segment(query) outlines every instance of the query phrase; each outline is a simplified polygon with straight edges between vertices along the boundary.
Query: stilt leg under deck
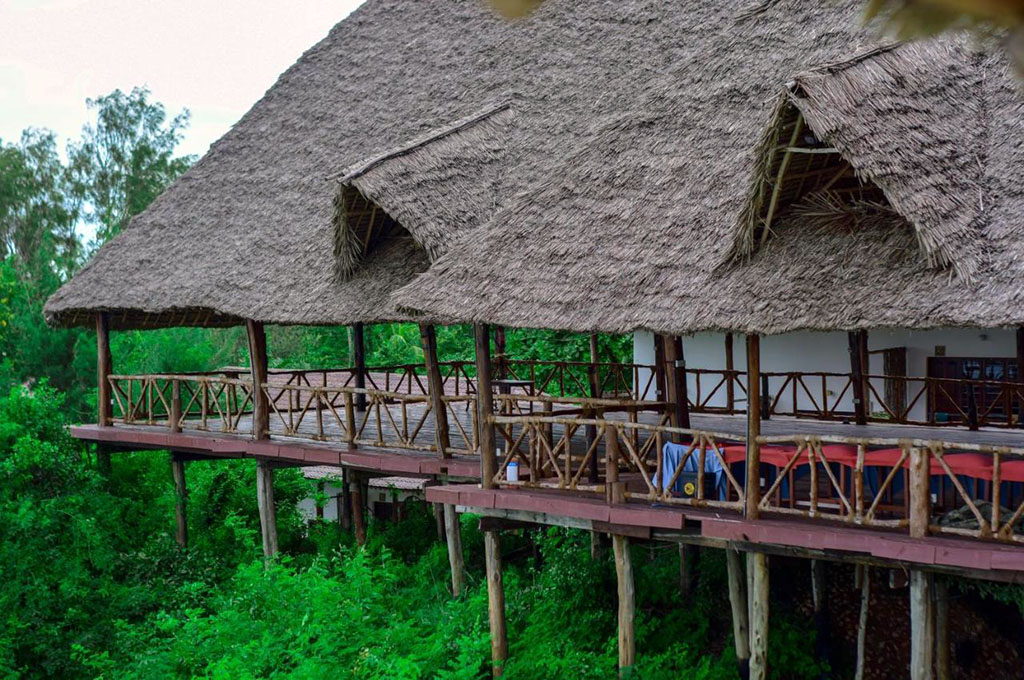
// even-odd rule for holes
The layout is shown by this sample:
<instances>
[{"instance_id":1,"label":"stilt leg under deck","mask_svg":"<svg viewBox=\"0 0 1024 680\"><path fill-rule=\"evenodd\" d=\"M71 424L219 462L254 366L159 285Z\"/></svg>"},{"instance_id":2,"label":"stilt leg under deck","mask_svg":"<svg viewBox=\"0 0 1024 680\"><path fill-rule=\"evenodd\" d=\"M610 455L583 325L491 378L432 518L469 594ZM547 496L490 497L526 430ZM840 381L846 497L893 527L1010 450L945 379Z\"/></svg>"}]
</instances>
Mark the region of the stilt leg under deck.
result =
<instances>
[{"instance_id":1,"label":"stilt leg under deck","mask_svg":"<svg viewBox=\"0 0 1024 680\"><path fill-rule=\"evenodd\" d=\"M272 558L278 552L278 541L274 500L273 477L273 469L268 461L260 460L257 465L257 495L264 554L266 558Z\"/></svg>"},{"instance_id":2,"label":"stilt leg under deck","mask_svg":"<svg viewBox=\"0 0 1024 680\"><path fill-rule=\"evenodd\" d=\"M631 558L629 541L627 537L613 534L612 537L617 579L618 607L618 645L619 659L618 663L620 676L635 665L636 655L634 622L635 616L635 586Z\"/></svg>"},{"instance_id":3,"label":"stilt leg under deck","mask_svg":"<svg viewBox=\"0 0 1024 680\"><path fill-rule=\"evenodd\" d=\"M502 566L499 534L495 531L484 531L484 538L486 578L487 582L493 675L497 677L501 676L508 656L508 647L505 614L505 600L503 587Z\"/></svg>"},{"instance_id":4,"label":"stilt leg under deck","mask_svg":"<svg viewBox=\"0 0 1024 680\"><path fill-rule=\"evenodd\" d=\"M858 624L856 662L855 680L863 680L865 671L866 641L867 628L870 600L870 568L866 565L857 565L857 571L860 583L860 610Z\"/></svg>"},{"instance_id":5,"label":"stilt leg under deck","mask_svg":"<svg viewBox=\"0 0 1024 680\"><path fill-rule=\"evenodd\" d=\"M350 474L349 491L349 495L351 502L352 520L357 546L363 546L366 542L366 520L363 497L362 486L362 482L360 476L355 474Z\"/></svg>"},{"instance_id":6,"label":"stilt leg under deck","mask_svg":"<svg viewBox=\"0 0 1024 680\"><path fill-rule=\"evenodd\" d=\"M453 597L460 597L464 589L465 572L461 539L461 527L459 517L454 505L447 504L443 505L445 533L451 572L452 592Z\"/></svg>"},{"instance_id":7,"label":"stilt leg under deck","mask_svg":"<svg viewBox=\"0 0 1024 680\"><path fill-rule=\"evenodd\" d=\"M935 604L935 672L937 680L948 680L952 677L949 635L949 602L948 583L945 578L939 577L934 580Z\"/></svg>"},{"instance_id":8,"label":"stilt leg under deck","mask_svg":"<svg viewBox=\"0 0 1024 680\"><path fill-rule=\"evenodd\" d=\"M933 680L933 655L935 646L934 631L934 613L932 597L933 577L929 573L914 569L910 575L911 650L910 671L910 680Z\"/></svg>"},{"instance_id":9,"label":"stilt leg under deck","mask_svg":"<svg viewBox=\"0 0 1024 680\"><path fill-rule=\"evenodd\" d=\"M187 493L185 469L184 461L176 457L172 457L171 464L173 481L175 488L175 509L176 531L175 536L177 544L182 548L186 548L188 543L187 520L187 509L186 505Z\"/></svg>"},{"instance_id":10,"label":"stilt leg under deck","mask_svg":"<svg viewBox=\"0 0 1024 680\"><path fill-rule=\"evenodd\" d=\"M751 576L752 587L750 594L750 680L765 680L767 676L767 654L769 615L769 581L768 558L766 554L749 552L747 556L747 566Z\"/></svg>"},{"instance_id":11,"label":"stilt leg under deck","mask_svg":"<svg viewBox=\"0 0 1024 680\"><path fill-rule=\"evenodd\" d=\"M743 680L748 680L750 673L750 644L746 587L746 579L740 553L731 547L726 549L729 597L731 606L735 651L737 659L739 676Z\"/></svg>"}]
</instances>

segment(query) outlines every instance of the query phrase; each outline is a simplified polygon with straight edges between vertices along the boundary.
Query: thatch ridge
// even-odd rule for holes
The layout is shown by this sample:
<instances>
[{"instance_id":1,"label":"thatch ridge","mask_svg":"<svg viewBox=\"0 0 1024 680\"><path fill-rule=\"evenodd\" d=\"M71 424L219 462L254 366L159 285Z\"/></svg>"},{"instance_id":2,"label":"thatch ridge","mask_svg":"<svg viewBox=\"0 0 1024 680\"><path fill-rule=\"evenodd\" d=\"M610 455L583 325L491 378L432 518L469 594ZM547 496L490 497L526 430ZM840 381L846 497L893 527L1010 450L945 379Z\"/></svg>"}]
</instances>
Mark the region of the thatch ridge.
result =
<instances>
[{"instance_id":1,"label":"thatch ridge","mask_svg":"<svg viewBox=\"0 0 1024 680\"><path fill-rule=\"evenodd\" d=\"M352 218L350 207L368 202L375 216L378 210L409 232L433 260L447 251L453 243L492 214L498 201L498 183L510 150L508 126L514 123L510 101L486 107L453 123L441 126L396 147L353 165L343 171L334 201L335 211L331 226L335 231L336 274L342 280L352 275L372 245L369 232L360 237L359 230L381 229L367 219Z\"/></svg>"}]
</instances>

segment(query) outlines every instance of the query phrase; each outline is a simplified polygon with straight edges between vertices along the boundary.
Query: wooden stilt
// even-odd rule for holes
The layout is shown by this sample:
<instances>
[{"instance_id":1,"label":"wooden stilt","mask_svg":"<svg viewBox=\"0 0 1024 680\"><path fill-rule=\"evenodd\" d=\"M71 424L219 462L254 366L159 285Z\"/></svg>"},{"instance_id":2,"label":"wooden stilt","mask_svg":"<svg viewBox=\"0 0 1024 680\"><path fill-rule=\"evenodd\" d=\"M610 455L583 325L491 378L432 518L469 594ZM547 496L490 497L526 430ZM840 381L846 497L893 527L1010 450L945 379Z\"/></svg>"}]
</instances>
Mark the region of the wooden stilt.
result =
<instances>
[{"instance_id":1,"label":"wooden stilt","mask_svg":"<svg viewBox=\"0 0 1024 680\"><path fill-rule=\"evenodd\" d=\"M496 356L494 366L495 376L499 379L506 379L508 376L508 362L506 354L506 332L504 327L500 326L493 326L494 351Z\"/></svg>"},{"instance_id":2,"label":"wooden stilt","mask_svg":"<svg viewBox=\"0 0 1024 680\"><path fill-rule=\"evenodd\" d=\"M497 471L497 463L494 440L494 427L491 418L493 414L492 369L490 354L490 336L487 324L476 324L474 328L475 334L475 354L477 374L477 426L479 430L478 442L481 460L481 483L483 488L494 488L495 484L494 478Z\"/></svg>"},{"instance_id":3,"label":"wooden stilt","mask_svg":"<svg viewBox=\"0 0 1024 680\"><path fill-rule=\"evenodd\" d=\"M617 580L618 606L618 628L619 674L621 678L635 665L636 655L634 621L635 617L635 586L630 551L629 539L625 536L613 534L612 538Z\"/></svg>"},{"instance_id":4,"label":"wooden stilt","mask_svg":"<svg viewBox=\"0 0 1024 680\"><path fill-rule=\"evenodd\" d=\"M603 557L604 547L602 544L602 534L596 531L590 531L590 551L591 559L595 561L600 559Z\"/></svg>"},{"instance_id":5,"label":"wooden stilt","mask_svg":"<svg viewBox=\"0 0 1024 680\"><path fill-rule=\"evenodd\" d=\"M927 450L914 446L910 451L909 492L910 499L909 530L910 536L916 538L922 538L928 535L930 525L931 505L930 474L930 466Z\"/></svg>"},{"instance_id":6,"label":"wooden stilt","mask_svg":"<svg viewBox=\"0 0 1024 680\"><path fill-rule=\"evenodd\" d=\"M679 587L681 595L686 599L692 594L693 564L693 557L694 547L680 542L678 549L679 555Z\"/></svg>"},{"instance_id":7,"label":"wooden stilt","mask_svg":"<svg viewBox=\"0 0 1024 680\"><path fill-rule=\"evenodd\" d=\"M735 382L733 377L734 365L734 352L733 348L734 340L732 333L725 333L725 369L727 373L726 386L727 410L731 414L735 408Z\"/></svg>"},{"instance_id":8,"label":"wooden stilt","mask_svg":"<svg viewBox=\"0 0 1024 680\"><path fill-rule=\"evenodd\" d=\"M755 334L748 334L747 342L747 453L744 515L749 520L757 519L759 515L760 491L760 445L756 439L760 436L761 416L760 371L760 351L759 336Z\"/></svg>"},{"instance_id":9,"label":"wooden stilt","mask_svg":"<svg viewBox=\"0 0 1024 680\"><path fill-rule=\"evenodd\" d=\"M349 478L350 474L348 468L342 468L342 473L341 488L337 499L338 507L338 518L342 529L346 531L352 529L352 506L350 497L349 482Z\"/></svg>"},{"instance_id":10,"label":"wooden stilt","mask_svg":"<svg viewBox=\"0 0 1024 680\"><path fill-rule=\"evenodd\" d=\"M676 414L676 420L680 428L687 429L691 428L687 381L686 374L686 366L682 340L681 336L674 336L671 341L674 355L671 369L674 397L675 395L674 407Z\"/></svg>"},{"instance_id":11,"label":"wooden stilt","mask_svg":"<svg viewBox=\"0 0 1024 680\"><path fill-rule=\"evenodd\" d=\"M352 325L352 332L351 336L352 342L351 351L352 349L354 376L354 386L361 390L366 388L366 367L364 323L358 322ZM360 412L365 412L367 403L366 394L359 391L355 396L355 409Z\"/></svg>"},{"instance_id":12,"label":"wooden stilt","mask_svg":"<svg viewBox=\"0 0 1024 680\"><path fill-rule=\"evenodd\" d=\"M452 455L449 451L450 443L448 417L446 403L444 399L444 388L438 360L437 350L436 331L434 325L420 324L421 339L426 369L430 401L435 423L435 444L439 457L448 458Z\"/></svg>"},{"instance_id":13,"label":"wooden stilt","mask_svg":"<svg viewBox=\"0 0 1024 680\"><path fill-rule=\"evenodd\" d=\"M100 312L96 316L97 354L97 378L98 384L97 421L98 425L105 427L112 425L112 398L109 377L112 371L112 362L110 349L109 328L109 318L107 312ZM111 469L111 459L110 452L101 444L97 444L96 449L97 468L101 475L109 478Z\"/></svg>"},{"instance_id":14,"label":"wooden stilt","mask_svg":"<svg viewBox=\"0 0 1024 680\"><path fill-rule=\"evenodd\" d=\"M849 354L851 369L851 382L853 395L855 418L856 425L867 425L867 403L864 378L865 368L862 363L863 357L861 336L864 331L850 331L848 335Z\"/></svg>"},{"instance_id":15,"label":"wooden stilt","mask_svg":"<svg viewBox=\"0 0 1024 680\"><path fill-rule=\"evenodd\" d=\"M355 535L357 546L363 546L366 542L366 520L362 487L360 475L350 474L349 493L351 501L352 523Z\"/></svg>"},{"instance_id":16,"label":"wooden stilt","mask_svg":"<svg viewBox=\"0 0 1024 680\"><path fill-rule=\"evenodd\" d=\"M933 656L935 647L934 630L934 617L932 595L932 575L917 569L912 569L910 575L911 652L910 667L910 680L933 680Z\"/></svg>"},{"instance_id":17,"label":"wooden stilt","mask_svg":"<svg viewBox=\"0 0 1024 680\"><path fill-rule=\"evenodd\" d=\"M187 491L184 461L172 454L171 462L172 476L175 488L175 515L176 527L175 538L179 547L186 548L188 544L187 519Z\"/></svg>"},{"instance_id":18,"label":"wooden stilt","mask_svg":"<svg viewBox=\"0 0 1024 680\"><path fill-rule=\"evenodd\" d=\"M502 576L502 566L499 534L495 531L484 531L484 538L486 579L488 592L488 604L492 659L492 672L495 677L501 677L508 655L508 647L505 614L505 601Z\"/></svg>"},{"instance_id":19,"label":"wooden stilt","mask_svg":"<svg viewBox=\"0 0 1024 680\"><path fill-rule=\"evenodd\" d=\"M741 680L748 680L750 672L750 644L746 580L742 560L739 552L730 546L726 551L729 596L732 613L732 617L735 651Z\"/></svg>"},{"instance_id":20,"label":"wooden stilt","mask_svg":"<svg viewBox=\"0 0 1024 680\"><path fill-rule=\"evenodd\" d=\"M267 460L259 460L257 464L257 495L264 555L268 559L274 557L278 551L278 543L273 482L273 468Z\"/></svg>"},{"instance_id":21,"label":"wooden stilt","mask_svg":"<svg viewBox=\"0 0 1024 680\"><path fill-rule=\"evenodd\" d=\"M96 315L97 359L98 403L97 423L101 426L110 426L112 417L112 409L111 388L109 380L112 370L112 361L110 349L109 326L109 315L105 312L101 312Z\"/></svg>"},{"instance_id":22,"label":"wooden stilt","mask_svg":"<svg viewBox=\"0 0 1024 680\"><path fill-rule=\"evenodd\" d=\"M182 416L181 383L176 379L172 381L172 391L170 409L168 418L171 431L179 434L182 430L181 424Z\"/></svg>"},{"instance_id":23,"label":"wooden stilt","mask_svg":"<svg viewBox=\"0 0 1024 680\"><path fill-rule=\"evenodd\" d=\"M662 402L668 402L669 399L665 368L664 337L658 334L654 334L655 358L655 365L654 369L657 394L657 401Z\"/></svg>"},{"instance_id":24,"label":"wooden stilt","mask_svg":"<svg viewBox=\"0 0 1024 680\"><path fill-rule=\"evenodd\" d=\"M247 320L246 324L248 340L253 400L252 435L254 439L260 440L269 438L269 404L266 393L262 387L267 381L268 366L266 336L263 324L252 320Z\"/></svg>"},{"instance_id":25,"label":"wooden stilt","mask_svg":"<svg viewBox=\"0 0 1024 680\"><path fill-rule=\"evenodd\" d=\"M452 593L454 597L460 597L464 589L465 572L461 539L461 525L455 506L450 504L445 504L443 509L446 540L451 571Z\"/></svg>"},{"instance_id":26,"label":"wooden stilt","mask_svg":"<svg viewBox=\"0 0 1024 680\"><path fill-rule=\"evenodd\" d=\"M863 680L866 666L866 637L870 600L870 568L866 565L857 565L857 569L860 591L860 610L858 623L855 680Z\"/></svg>"},{"instance_id":27,"label":"wooden stilt","mask_svg":"<svg viewBox=\"0 0 1024 680\"><path fill-rule=\"evenodd\" d=\"M588 368L588 385L591 398L598 399L601 395L601 384L598 366L599 359L598 352L598 337L596 333L591 333L589 339L590 364ZM598 455L591 456L588 473L590 482L596 484L599 479L599 466ZM588 451L597 437L597 425L588 425L585 429L585 436Z\"/></svg>"},{"instance_id":28,"label":"wooden stilt","mask_svg":"<svg viewBox=\"0 0 1024 680\"><path fill-rule=\"evenodd\" d=\"M949 631L949 596L948 583L944 577L939 577L934 580L935 602L935 673L937 680L951 680L952 676Z\"/></svg>"},{"instance_id":29,"label":"wooden stilt","mask_svg":"<svg viewBox=\"0 0 1024 680\"><path fill-rule=\"evenodd\" d=\"M764 680L768 673L767 653L769 625L769 572L767 554L751 552L747 554L747 567L752 576L752 588L750 594L750 676L751 680Z\"/></svg>"},{"instance_id":30,"label":"wooden stilt","mask_svg":"<svg viewBox=\"0 0 1024 680\"><path fill-rule=\"evenodd\" d=\"M431 503L436 524L437 540L440 542L446 542L445 522L444 509L444 504L438 503Z\"/></svg>"},{"instance_id":31,"label":"wooden stilt","mask_svg":"<svg viewBox=\"0 0 1024 680\"><path fill-rule=\"evenodd\" d=\"M485 324L475 324L474 330L477 377L477 417L478 439L481 461L481 486L486 489L496 488L495 477L497 470L497 462L494 439L492 375L489 327ZM496 677L501 675L508 652L499 534L496 530L484 530L486 576L488 589L489 616L492 656L492 670Z\"/></svg>"},{"instance_id":32,"label":"wooden stilt","mask_svg":"<svg viewBox=\"0 0 1024 680\"><path fill-rule=\"evenodd\" d=\"M811 560L811 573L814 620L816 631L816 639L815 652L819 659L831 663L831 641L829 620L827 563L821 560Z\"/></svg>"}]
</instances>

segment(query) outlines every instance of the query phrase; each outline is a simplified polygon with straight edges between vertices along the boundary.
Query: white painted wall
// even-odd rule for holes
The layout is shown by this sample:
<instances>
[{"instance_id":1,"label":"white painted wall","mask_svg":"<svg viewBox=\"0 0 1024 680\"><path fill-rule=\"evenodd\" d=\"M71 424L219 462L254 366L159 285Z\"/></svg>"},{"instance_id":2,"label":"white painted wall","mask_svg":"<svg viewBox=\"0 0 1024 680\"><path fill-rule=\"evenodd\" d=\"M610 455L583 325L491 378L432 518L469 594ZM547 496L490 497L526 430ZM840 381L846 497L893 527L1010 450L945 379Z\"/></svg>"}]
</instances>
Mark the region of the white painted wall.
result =
<instances>
[{"instance_id":1,"label":"white painted wall","mask_svg":"<svg viewBox=\"0 0 1024 680\"><path fill-rule=\"evenodd\" d=\"M944 346L946 357L1014 357L1016 353L1015 331L1010 329L940 329L925 331L899 330L880 330L868 332L869 351L903 346L907 348L907 376L926 376L928 357L935 356L935 346ZM792 371L850 373L847 333L843 332L801 332L774 336L764 336L761 340L761 371L766 372L788 372ZM683 338L684 350L688 369L725 369L724 333L703 333ZM653 334L638 331L634 336L634 363L652 365L655 355ZM845 380L836 378L827 380L826 389L831 392L830 405L837 403L838 410L853 411L852 395L849 391L839 400L839 395ZM734 338L734 369L745 372L746 348L744 335L736 334ZM927 402L922 396L911 411L911 418L922 419L926 418ZM870 373L877 376L883 374L882 355L871 355ZM708 405L722 407L726 404L725 390L720 388ZM703 378L701 400L714 388L717 378ZM781 408L788 410L794 405L789 389L779 402ZM801 408L811 408L811 401L799 390L796 404ZM691 401L697 397L696 377L690 375L688 385ZM884 394L883 380L871 381L879 394ZM821 393L820 378L817 383L808 385L816 395ZM908 389L908 400L913 398L916 386L912 383ZM782 378L772 379L771 388L778 389ZM871 410L880 410L873 399ZM653 393L646 398L654 399Z\"/></svg>"},{"instance_id":2,"label":"white painted wall","mask_svg":"<svg viewBox=\"0 0 1024 680\"><path fill-rule=\"evenodd\" d=\"M339 481L337 485L327 482L325 485L325 493L328 499L323 509L323 518L327 521L338 521L338 507L337 498L341 496L342 489ZM307 522L316 519L316 503L314 498L307 498L302 500L297 504L300 512Z\"/></svg>"}]
</instances>

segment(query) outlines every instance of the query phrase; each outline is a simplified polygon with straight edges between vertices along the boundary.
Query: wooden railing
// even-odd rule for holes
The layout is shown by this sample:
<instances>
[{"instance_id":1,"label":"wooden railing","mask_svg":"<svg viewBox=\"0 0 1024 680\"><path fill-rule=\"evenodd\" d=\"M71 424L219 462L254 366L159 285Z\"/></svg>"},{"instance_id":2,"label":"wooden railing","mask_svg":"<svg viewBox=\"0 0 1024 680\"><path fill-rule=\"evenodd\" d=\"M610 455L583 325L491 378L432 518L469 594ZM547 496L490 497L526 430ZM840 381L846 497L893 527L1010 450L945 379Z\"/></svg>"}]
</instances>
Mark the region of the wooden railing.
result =
<instances>
[{"instance_id":1,"label":"wooden railing","mask_svg":"<svg viewBox=\"0 0 1024 680\"><path fill-rule=\"evenodd\" d=\"M764 447L786 446L788 460L762 491L761 510L813 519L826 519L870 527L911 527L918 517L919 531L1024 542L1024 450L978 445L922 441L799 436L795 437L759 437ZM782 498L779 490L788 480L789 488ZM791 474L800 466L801 479Z\"/></svg>"},{"instance_id":2,"label":"wooden railing","mask_svg":"<svg viewBox=\"0 0 1024 680\"><path fill-rule=\"evenodd\" d=\"M172 429L180 430L184 427L200 430L209 430L213 422L218 431L230 433L246 432L240 426L244 416L252 414L252 383L241 379L225 377L221 374L188 374L110 375L109 379L113 401L113 421L128 425L143 424L149 425L163 424Z\"/></svg>"},{"instance_id":3,"label":"wooden railing","mask_svg":"<svg viewBox=\"0 0 1024 680\"><path fill-rule=\"evenodd\" d=\"M906 531L915 536L946 534L1024 543L1024 450L926 441L802 436L759 437L762 464L757 476L761 482L759 510L762 516L778 515L878 529ZM495 484L509 487L550 488L590 494L605 493L611 469L626 485L625 499L655 503L742 511L745 490L746 445L741 436L668 427L663 413L656 423L637 422L628 412L650 408L649 402L498 395L499 412L492 417L500 444ZM666 443L681 442L670 465L666 463ZM614 435L616 459L608 459L609 431ZM680 476L687 474L689 493L678 493ZM710 474L719 478L712 490L704 483Z\"/></svg>"},{"instance_id":4,"label":"wooden railing","mask_svg":"<svg viewBox=\"0 0 1024 680\"><path fill-rule=\"evenodd\" d=\"M350 444L421 451L437 451L433 408L429 395L404 393L349 387L332 387L266 384L263 388L271 407L271 432L276 436L294 437L324 441L336 441ZM475 397L468 395L446 395L441 398L448 412L450 444L444 448L451 454L474 454L477 450L475 434ZM463 424L455 407L470 415L471 423L468 427ZM366 408L360 412L355 403L359 394L366 396Z\"/></svg>"}]
</instances>

